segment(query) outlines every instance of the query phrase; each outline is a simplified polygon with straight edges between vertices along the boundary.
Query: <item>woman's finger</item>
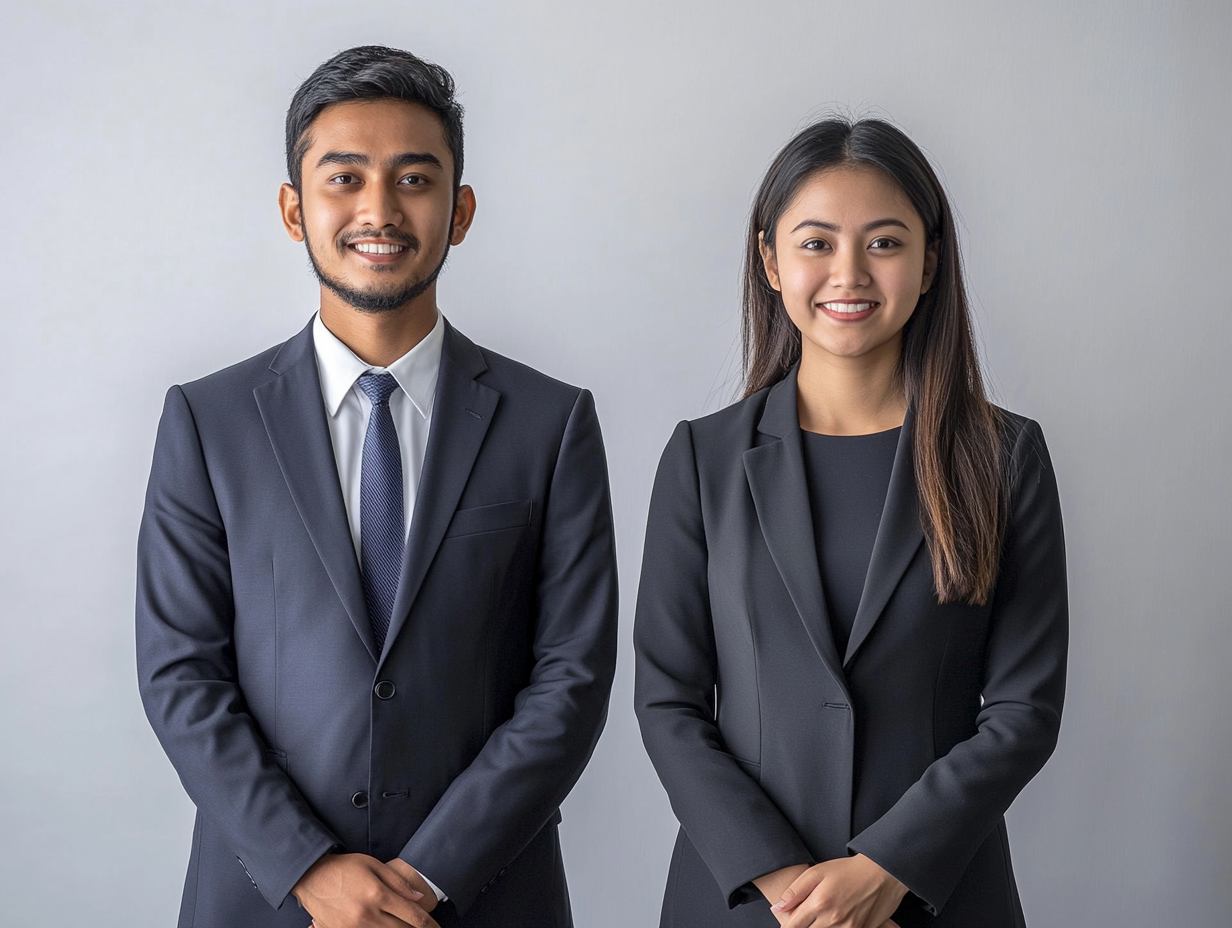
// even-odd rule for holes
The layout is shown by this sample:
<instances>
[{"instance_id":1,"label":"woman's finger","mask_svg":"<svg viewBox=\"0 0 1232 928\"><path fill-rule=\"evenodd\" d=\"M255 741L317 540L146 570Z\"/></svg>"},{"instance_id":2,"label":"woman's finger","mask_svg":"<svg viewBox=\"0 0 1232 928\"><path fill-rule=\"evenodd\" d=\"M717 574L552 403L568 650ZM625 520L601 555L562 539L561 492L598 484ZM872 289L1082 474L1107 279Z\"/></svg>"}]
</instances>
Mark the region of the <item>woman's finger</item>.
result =
<instances>
[{"instance_id":1,"label":"woman's finger","mask_svg":"<svg viewBox=\"0 0 1232 928\"><path fill-rule=\"evenodd\" d=\"M824 880L824 871L821 865L816 865L806 870L784 891L780 901L771 907L772 911L783 913L790 912L804 900Z\"/></svg>"}]
</instances>

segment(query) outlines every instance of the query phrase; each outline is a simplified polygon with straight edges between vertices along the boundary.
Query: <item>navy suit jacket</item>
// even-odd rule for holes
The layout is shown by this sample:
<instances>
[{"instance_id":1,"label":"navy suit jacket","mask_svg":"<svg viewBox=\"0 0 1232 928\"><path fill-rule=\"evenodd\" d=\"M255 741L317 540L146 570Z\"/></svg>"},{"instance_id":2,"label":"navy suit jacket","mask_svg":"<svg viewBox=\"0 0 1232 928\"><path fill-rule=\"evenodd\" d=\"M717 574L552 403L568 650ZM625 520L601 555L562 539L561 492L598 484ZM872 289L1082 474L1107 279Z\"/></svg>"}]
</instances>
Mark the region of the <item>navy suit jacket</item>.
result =
<instances>
[{"instance_id":1,"label":"navy suit jacket","mask_svg":"<svg viewBox=\"0 0 1232 928\"><path fill-rule=\"evenodd\" d=\"M1064 548L1057 488L1043 438L1035 422L1002 414L1013 481L1010 513L996 590L985 605L939 604L920 523L911 447L912 413L904 424L859 606L845 654L838 651L827 618L809 502L793 372L787 379L713 415L680 425L664 452L651 501L635 627L637 709L645 743L681 824L662 912L665 927L777 926L751 880L786 866L865 853L911 889L893 918L902 927L997 928L1023 925L1002 814L1056 746L1064 690L1068 618Z\"/></svg>"},{"instance_id":2,"label":"navy suit jacket","mask_svg":"<svg viewBox=\"0 0 1232 928\"><path fill-rule=\"evenodd\" d=\"M139 686L149 720L198 811L180 917L182 927L305 926L310 918L288 893L307 868L331 847L409 861L450 896L438 910L443 925L569 925L569 907L556 832L558 809L592 753L604 720L614 667L617 594L612 523L604 451L591 395L481 348L447 326L428 446L392 619L383 651L376 650L342 498L309 326L281 346L198 381L170 388L160 423L139 540L136 633Z\"/></svg>"}]
</instances>

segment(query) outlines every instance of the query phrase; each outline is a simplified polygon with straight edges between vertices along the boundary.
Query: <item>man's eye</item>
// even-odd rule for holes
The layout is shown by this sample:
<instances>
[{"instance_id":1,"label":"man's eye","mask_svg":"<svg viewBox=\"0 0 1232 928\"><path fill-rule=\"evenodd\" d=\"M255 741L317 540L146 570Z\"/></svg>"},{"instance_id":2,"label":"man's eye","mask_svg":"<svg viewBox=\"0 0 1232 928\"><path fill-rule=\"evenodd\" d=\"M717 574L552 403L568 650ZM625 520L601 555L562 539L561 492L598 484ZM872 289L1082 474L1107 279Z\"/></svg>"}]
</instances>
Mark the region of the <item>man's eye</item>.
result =
<instances>
[{"instance_id":1,"label":"man's eye","mask_svg":"<svg viewBox=\"0 0 1232 928\"><path fill-rule=\"evenodd\" d=\"M426 180L422 175L412 174L413 175L408 175L400 179L399 183L403 185L412 186L419 186L424 184Z\"/></svg>"},{"instance_id":2,"label":"man's eye","mask_svg":"<svg viewBox=\"0 0 1232 928\"><path fill-rule=\"evenodd\" d=\"M354 175L346 174L341 174L335 176L330 179L329 183L334 184L343 185L353 183L355 179Z\"/></svg>"}]
</instances>

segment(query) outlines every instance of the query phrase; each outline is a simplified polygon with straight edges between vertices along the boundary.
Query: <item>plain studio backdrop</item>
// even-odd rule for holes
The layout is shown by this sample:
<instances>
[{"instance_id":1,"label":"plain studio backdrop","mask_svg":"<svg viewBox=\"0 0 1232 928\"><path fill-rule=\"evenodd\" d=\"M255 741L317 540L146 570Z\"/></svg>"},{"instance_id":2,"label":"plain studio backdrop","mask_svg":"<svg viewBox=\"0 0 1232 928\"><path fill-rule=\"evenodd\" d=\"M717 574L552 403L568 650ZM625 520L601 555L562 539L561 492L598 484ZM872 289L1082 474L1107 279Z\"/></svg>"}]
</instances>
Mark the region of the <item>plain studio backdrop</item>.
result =
<instances>
[{"instance_id":1,"label":"plain studio backdrop","mask_svg":"<svg viewBox=\"0 0 1232 928\"><path fill-rule=\"evenodd\" d=\"M164 390L254 354L298 331L317 306L304 249L285 237L275 206L284 167L282 121L293 90L321 61L348 45L379 43L407 48L452 70L466 108L466 179L478 193L477 222L441 278L440 306L475 341L595 392L610 464L621 570L621 655L608 724L592 761L564 807L563 843L578 928L655 924L676 822L641 745L632 710L631 627L650 481L673 424L727 405L738 387L738 289L744 225L753 191L774 153L797 130L828 109L892 118L931 155L958 211L975 317L996 400L1041 422L1058 471L1068 539L1072 625L1069 697L1057 753L1009 811L1011 845L1025 909L1033 928L1225 924L1232 907L1232 672L1232 480L1228 227L1232 212L1232 4L1207 2L659 2L90 4L4 1L0 27L0 216L0 436L0 925L160 926L174 923L189 847L193 809L146 723L136 691L132 632L135 538Z\"/></svg>"}]
</instances>

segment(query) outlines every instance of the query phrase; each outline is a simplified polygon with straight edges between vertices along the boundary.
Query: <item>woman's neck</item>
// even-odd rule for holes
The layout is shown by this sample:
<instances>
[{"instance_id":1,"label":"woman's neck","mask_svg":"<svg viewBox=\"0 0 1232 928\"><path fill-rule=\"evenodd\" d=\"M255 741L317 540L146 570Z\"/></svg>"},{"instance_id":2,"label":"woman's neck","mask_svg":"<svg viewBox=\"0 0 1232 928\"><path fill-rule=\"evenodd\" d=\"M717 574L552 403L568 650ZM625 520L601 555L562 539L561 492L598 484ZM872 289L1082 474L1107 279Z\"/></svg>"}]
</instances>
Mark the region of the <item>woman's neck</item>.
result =
<instances>
[{"instance_id":1,"label":"woman's neck","mask_svg":"<svg viewBox=\"0 0 1232 928\"><path fill-rule=\"evenodd\" d=\"M881 350L854 358L836 356L813 349L806 341L802 355L798 378L798 411L800 427L807 431L833 435L855 435L875 433L902 426L907 409L906 398L898 371L900 344L888 344Z\"/></svg>"}]
</instances>

